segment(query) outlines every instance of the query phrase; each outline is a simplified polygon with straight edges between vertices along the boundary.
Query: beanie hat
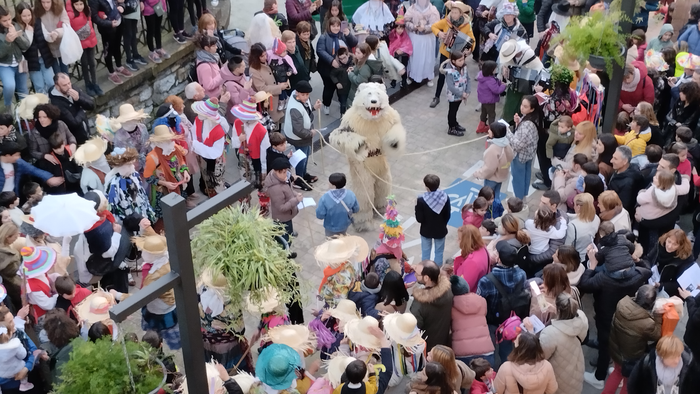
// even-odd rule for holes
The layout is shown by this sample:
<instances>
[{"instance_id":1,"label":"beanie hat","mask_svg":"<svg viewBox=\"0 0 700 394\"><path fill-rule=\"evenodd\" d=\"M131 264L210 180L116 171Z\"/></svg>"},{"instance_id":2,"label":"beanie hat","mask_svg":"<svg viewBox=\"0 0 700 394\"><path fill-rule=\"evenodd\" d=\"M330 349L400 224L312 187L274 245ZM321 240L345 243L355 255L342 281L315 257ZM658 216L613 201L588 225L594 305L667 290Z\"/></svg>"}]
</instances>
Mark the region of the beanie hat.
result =
<instances>
[{"instance_id":1,"label":"beanie hat","mask_svg":"<svg viewBox=\"0 0 700 394\"><path fill-rule=\"evenodd\" d=\"M278 56L283 56L284 52L287 51L286 45L278 38L277 37L273 43L272 50L273 48L273 53Z\"/></svg>"}]
</instances>

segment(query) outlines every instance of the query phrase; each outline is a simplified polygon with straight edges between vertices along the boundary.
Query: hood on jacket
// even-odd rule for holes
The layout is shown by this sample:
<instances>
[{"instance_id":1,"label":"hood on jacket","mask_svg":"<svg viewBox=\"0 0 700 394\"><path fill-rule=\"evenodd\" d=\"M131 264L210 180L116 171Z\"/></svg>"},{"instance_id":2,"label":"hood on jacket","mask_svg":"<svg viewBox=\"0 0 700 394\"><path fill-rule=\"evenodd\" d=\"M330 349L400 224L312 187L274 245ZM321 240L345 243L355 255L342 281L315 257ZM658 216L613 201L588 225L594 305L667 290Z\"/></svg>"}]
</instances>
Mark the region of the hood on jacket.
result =
<instances>
[{"instance_id":1,"label":"hood on jacket","mask_svg":"<svg viewBox=\"0 0 700 394\"><path fill-rule=\"evenodd\" d=\"M228 67L228 63L226 63L220 68L220 73L222 77L225 81L239 81L243 80L244 83L245 81L245 76L246 75L242 74L239 76L234 75L229 69Z\"/></svg>"},{"instance_id":2,"label":"hood on jacket","mask_svg":"<svg viewBox=\"0 0 700 394\"><path fill-rule=\"evenodd\" d=\"M548 365L549 363L543 360L534 364L519 364L511 363L511 372L514 378L523 388L526 391L533 389L538 389L542 387L541 377L548 375L544 370Z\"/></svg>"},{"instance_id":3,"label":"hood on jacket","mask_svg":"<svg viewBox=\"0 0 700 394\"><path fill-rule=\"evenodd\" d=\"M651 134L651 132L652 132L650 127L645 128L647 129L641 130L640 130L639 134L640 136L646 134Z\"/></svg>"},{"instance_id":4,"label":"hood on jacket","mask_svg":"<svg viewBox=\"0 0 700 394\"><path fill-rule=\"evenodd\" d=\"M11 338L8 342L4 344L0 344L0 351L13 349L18 348L21 346L23 346L21 342L18 338L14 337L16 338Z\"/></svg>"},{"instance_id":5,"label":"hood on jacket","mask_svg":"<svg viewBox=\"0 0 700 394\"><path fill-rule=\"evenodd\" d=\"M279 185L286 183L286 182L279 179L275 174L272 173L268 175L270 176L266 176L264 182L264 186L267 188Z\"/></svg>"},{"instance_id":6,"label":"hood on jacket","mask_svg":"<svg viewBox=\"0 0 700 394\"><path fill-rule=\"evenodd\" d=\"M665 208L669 209L674 207L677 201L677 196L676 187L672 186L667 190L662 190L656 187L655 186L652 193L652 197L654 201Z\"/></svg>"},{"instance_id":7,"label":"hood on jacket","mask_svg":"<svg viewBox=\"0 0 700 394\"><path fill-rule=\"evenodd\" d=\"M674 32L674 29L672 24L666 23L667 24L663 24L658 35L659 41L663 35L668 32Z\"/></svg>"},{"instance_id":8,"label":"hood on jacket","mask_svg":"<svg viewBox=\"0 0 700 394\"><path fill-rule=\"evenodd\" d=\"M486 316L487 310L487 303L485 299L479 295L475 293L469 293L453 297L453 309L464 315L475 315Z\"/></svg>"},{"instance_id":9,"label":"hood on jacket","mask_svg":"<svg viewBox=\"0 0 700 394\"><path fill-rule=\"evenodd\" d=\"M639 320L649 319L653 319L652 313L639 306L630 296L626 296L618 302L616 312L617 317L621 319L625 320L629 322Z\"/></svg>"},{"instance_id":10,"label":"hood on jacket","mask_svg":"<svg viewBox=\"0 0 700 394\"><path fill-rule=\"evenodd\" d=\"M442 74L446 74L447 72L458 71L453 64L452 64L450 59L446 60L440 64L439 68L439 72ZM466 67L466 63L465 65L462 67Z\"/></svg>"},{"instance_id":11,"label":"hood on jacket","mask_svg":"<svg viewBox=\"0 0 700 394\"><path fill-rule=\"evenodd\" d=\"M441 275L438 278L438 282L433 288L419 287L413 290L413 294L414 300L426 304L440 303L450 301L447 297L443 297L446 293L451 292L451 283L449 279Z\"/></svg>"},{"instance_id":12,"label":"hood on jacket","mask_svg":"<svg viewBox=\"0 0 700 394\"><path fill-rule=\"evenodd\" d=\"M584 264L579 264L579 266L575 271L567 273L568 278L572 286L579 283L577 282L579 282L582 275L585 271L586 268Z\"/></svg>"},{"instance_id":13,"label":"hood on jacket","mask_svg":"<svg viewBox=\"0 0 700 394\"><path fill-rule=\"evenodd\" d=\"M588 331L588 321L586 316L584 312L580 308L577 313L577 316L572 319L565 320L553 319L550 324L568 336L573 337L577 337L581 341L583 341L587 335Z\"/></svg>"}]
</instances>

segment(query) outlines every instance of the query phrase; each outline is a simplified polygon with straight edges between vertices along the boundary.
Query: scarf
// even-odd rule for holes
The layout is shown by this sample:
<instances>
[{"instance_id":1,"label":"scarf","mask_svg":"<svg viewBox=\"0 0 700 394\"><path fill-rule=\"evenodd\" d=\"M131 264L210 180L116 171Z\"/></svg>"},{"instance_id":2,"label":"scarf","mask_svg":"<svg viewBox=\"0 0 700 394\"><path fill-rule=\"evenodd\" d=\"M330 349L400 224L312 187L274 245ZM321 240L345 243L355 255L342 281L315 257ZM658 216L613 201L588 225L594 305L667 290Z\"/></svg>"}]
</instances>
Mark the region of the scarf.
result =
<instances>
[{"instance_id":1,"label":"scarf","mask_svg":"<svg viewBox=\"0 0 700 394\"><path fill-rule=\"evenodd\" d=\"M634 77L632 82L628 83L624 82L624 79L622 85L622 90L628 92L633 92L636 90L641 78L640 72L639 69L635 68L634 71Z\"/></svg>"},{"instance_id":2,"label":"scarf","mask_svg":"<svg viewBox=\"0 0 700 394\"><path fill-rule=\"evenodd\" d=\"M346 194L346 189L334 189L336 190L331 190L330 189L329 194L331 198L336 204L340 204L341 202L344 198Z\"/></svg>"},{"instance_id":3,"label":"scarf","mask_svg":"<svg viewBox=\"0 0 700 394\"><path fill-rule=\"evenodd\" d=\"M58 125L58 121L52 121L50 125L46 127L42 126L38 119L35 119L35 129L40 133L41 137L47 140L57 131Z\"/></svg>"},{"instance_id":4,"label":"scarf","mask_svg":"<svg viewBox=\"0 0 700 394\"><path fill-rule=\"evenodd\" d=\"M601 212L599 215L601 221L609 221L613 219L615 217L622 212L623 207L620 205L612 209L604 212Z\"/></svg>"},{"instance_id":5,"label":"scarf","mask_svg":"<svg viewBox=\"0 0 700 394\"><path fill-rule=\"evenodd\" d=\"M672 389L674 386L678 386L679 380L679 376L683 366L683 360L681 359L677 366L673 368L670 368L664 365L660 357L657 355L655 359L655 367L657 375L658 384L664 386L664 392L667 394L673 393Z\"/></svg>"},{"instance_id":6,"label":"scarf","mask_svg":"<svg viewBox=\"0 0 700 394\"><path fill-rule=\"evenodd\" d=\"M331 55L335 57L336 53L337 54L340 47L338 34L334 34L329 31L327 34L332 40L333 44Z\"/></svg>"},{"instance_id":7,"label":"scarf","mask_svg":"<svg viewBox=\"0 0 700 394\"><path fill-rule=\"evenodd\" d=\"M166 181L174 183L180 183L181 181L177 175L181 175L182 171L187 170L187 168L184 156L181 150L176 147L170 155L165 156L163 152L162 148L156 147L153 151L157 156L159 165L162 167L162 173ZM175 166L170 166L171 161L176 161Z\"/></svg>"},{"instance_id":8,"label":"scarf","mask_svg":"<svg viewBox=\"0 0 700 394\"><path fill-rule=\"evenodd\" d=\"M9 132L6 136L0 136L0 143L1 143L6 140L9 141L16 141L17 139L16 129L15 131L13 128L13 130Z\"/></svg>"},{"instance_id":9,"label":"scarf","mask_svg":"<svg viewBox=\"0 0 700 394\"><path fill-rule=\"evenodd\" d=\"M422 197L428 206L437 214L441 212L448 198L447 194L442 190L438 189L438 190L430 192L425 192Z\"/></svg>"},{"instance_id":10,"label":"scarf","mask_svg":"<svg viewBox=\"0 0 700 394\"><path fill-rule=\"evenodd\" d=\"M196 53L196 64L203 63L212 63L219 64L220 62L220 58L218 54L216 53L213 54L208 52L204 50L197 50Z\"/></svg>"},{"instance_id":11,"label":"scarf","mask_svg":"<svg viewBox=\"0 0 700 394\"><path fill-rule=\"evenodd\" d=\"M486 142L491 143L502 148L504 148L508 146L510 146L509 140L505 137L500 137L502 138L495 138L486 140L488 141Z\"/></svg>"},{"instance_id":12,"label":"scarf","mask_svg":"<svg viewBox=\"0 0 700 394\"><path fill-rule=\"evenodd\" d=\"M312 59L312 54L310 42L299 39L299 43L301 44L302 52L302 56L304 60L308 60Z\"/></svg>"},{"instance_id":13,"label":"scarf","mask_svg":"<svg viewBox=\"0 0 700 394\"><path fill-rule=\"evenodd\" d=\"M448 22L453 28L458 29L464 24L465 20L465 19L464 15L461 15L458 19L453 21L451 18L451 17L448 16L447 20Z\"/></svg>"}]
</instances>

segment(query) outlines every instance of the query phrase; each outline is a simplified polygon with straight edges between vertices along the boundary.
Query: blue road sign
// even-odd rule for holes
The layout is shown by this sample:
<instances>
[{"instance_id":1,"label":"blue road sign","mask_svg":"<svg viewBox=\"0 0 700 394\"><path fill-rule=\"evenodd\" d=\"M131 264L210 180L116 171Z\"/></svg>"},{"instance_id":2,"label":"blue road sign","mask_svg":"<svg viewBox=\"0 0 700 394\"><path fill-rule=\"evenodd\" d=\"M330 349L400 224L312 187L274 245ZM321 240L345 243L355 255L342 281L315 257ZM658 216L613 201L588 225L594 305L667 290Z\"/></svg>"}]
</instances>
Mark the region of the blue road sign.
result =
<instances>
[{"instance_id":1,"label":"blue road sign","mask_svg":"<svg viewBox=\"0 0 700 394\"><path fill-rule=\"evenodd\" d=\"M459 178L454 181L451 184L445 191L449 195L451 206L451 217L448 225L458 228L462 226L461 208L466 204L472 203L477 197L480 190L483 186L482 184L478 184L467 180L463 182L459 183L463 179ZM499 197L502 202L508 196L502 192Z\"/></svg>"}]
</instances>

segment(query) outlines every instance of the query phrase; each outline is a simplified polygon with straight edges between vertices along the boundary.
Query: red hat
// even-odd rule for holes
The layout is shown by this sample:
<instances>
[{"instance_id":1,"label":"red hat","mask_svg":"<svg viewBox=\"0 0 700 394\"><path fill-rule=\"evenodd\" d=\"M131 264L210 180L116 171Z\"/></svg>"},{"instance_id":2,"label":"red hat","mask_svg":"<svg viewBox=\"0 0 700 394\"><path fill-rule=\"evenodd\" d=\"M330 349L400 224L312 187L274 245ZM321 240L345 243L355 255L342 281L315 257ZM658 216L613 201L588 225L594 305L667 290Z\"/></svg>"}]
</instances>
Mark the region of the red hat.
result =
<instances>
[{"instance_id":1,"label":"red hat","mask_svg":"<svg viewBox=\"0 0 700 394\"><path fill-rule=\"evenodd\" d=\"M284 53L287 49L285 44L278 38L276 38L273 44L273 53L278 56L283 56Z\"/></svg>"}]
</instances>

